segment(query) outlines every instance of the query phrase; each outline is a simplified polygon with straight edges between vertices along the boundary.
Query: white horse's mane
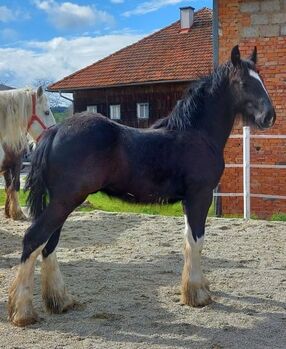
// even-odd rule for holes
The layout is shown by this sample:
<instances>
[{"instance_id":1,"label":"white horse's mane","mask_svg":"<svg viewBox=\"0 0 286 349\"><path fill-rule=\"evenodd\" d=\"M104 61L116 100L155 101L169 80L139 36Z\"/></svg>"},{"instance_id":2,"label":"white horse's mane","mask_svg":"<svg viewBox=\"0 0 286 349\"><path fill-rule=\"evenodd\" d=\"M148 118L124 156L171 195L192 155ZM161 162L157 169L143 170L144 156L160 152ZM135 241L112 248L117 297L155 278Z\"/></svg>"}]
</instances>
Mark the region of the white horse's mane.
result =
<instances>
[{"instance_id":1,"label":"white horse's mane","mask_svg":"<svg viewBox=\"0 0 286 349\"><path fill-rule=\"evenodd\" d=\"M30 88L24 88L22 89L16 89L4 91L0 91L0 143L16 152L22 151L27 144L27 130L29 117L31 116L32 110L32 94L35 92Z\"/></svg>"}]
</instances>

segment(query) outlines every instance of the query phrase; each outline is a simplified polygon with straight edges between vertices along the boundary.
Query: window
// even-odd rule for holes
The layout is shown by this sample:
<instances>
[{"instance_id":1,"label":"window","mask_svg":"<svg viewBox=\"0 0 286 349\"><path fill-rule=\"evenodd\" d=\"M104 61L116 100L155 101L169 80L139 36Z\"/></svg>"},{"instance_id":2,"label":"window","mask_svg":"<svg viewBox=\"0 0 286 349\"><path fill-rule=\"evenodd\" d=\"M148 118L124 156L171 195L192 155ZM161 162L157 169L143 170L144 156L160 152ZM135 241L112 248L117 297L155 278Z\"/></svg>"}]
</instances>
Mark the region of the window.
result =
<instances>
[{"instance_id":1,"label":"window","mask_svg":"<svg viewBox=\"0 0 286 349\"><path fill-rule=\"evenodd\" d=\"M121 114L120 105L110 105L110 118L113 120L120 120L121 116Z\"/></svg>"},{"instance_id":2,"label":"window","mask_svg":"<svg viewBox=\"0 0 286 349\"><path fill-rule=\"evenodd\" d=\"M91 105L87 106L87 109L86 109L88 112L97 113L97 105Z\"/></svg>"},{"instance_id":3,"label":"window","mask_svg":"<svg viewBox=\"0 0 286 349\"><path fill-rule=\"evenodd\" d=\"M149 117L149 103L137 103L137 118L142 119L148 119Z\"/></svg>"}]
</instances>

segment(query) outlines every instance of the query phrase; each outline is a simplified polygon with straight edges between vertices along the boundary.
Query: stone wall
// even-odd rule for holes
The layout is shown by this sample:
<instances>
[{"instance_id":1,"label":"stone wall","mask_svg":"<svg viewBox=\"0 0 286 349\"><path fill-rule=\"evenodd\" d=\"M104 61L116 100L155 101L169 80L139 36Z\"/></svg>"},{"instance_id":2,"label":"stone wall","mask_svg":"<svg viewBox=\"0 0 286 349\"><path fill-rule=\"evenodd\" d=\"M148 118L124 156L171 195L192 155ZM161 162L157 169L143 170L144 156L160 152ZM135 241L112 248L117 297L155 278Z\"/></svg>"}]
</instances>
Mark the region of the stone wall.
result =
<instances>
[{"instance_id":1,"label":"stone wall","mask_svg":"<svg viewBox=\"0 0 286 349\"><path fill-rule=\"evenodd\" d=\"M245 2L240 4L240 12L250 15L250 25L242 28L241 36L244 38L261 37L276 37L282 35L286 35L286 2L283 0L268 0L264 1L253 1Z\"/></svg>"},{"instance_id":2,"label":"stone wall","mask_svg":"<svg viewBox=\"0 0 286 349\"><path fill-rule=\"evenodd\" d=\"M239 44L243 56L248 56L255 45L258 50L258 61L259 69L276 108L277 116L276 126L262 133L267 134L286 134L286 0L258 1L236 0L218 0L219 26L219 61L224 62L229 59L231 50L234 45ZM261 194L286 195L286 170L276 169L251 169L251 192ZM286 140L276 139L256 139L251 141L251 163L275 164L286 165ZM251 202L252 214L261 217L268 217L277 212L286 212L286 200L260 199L252 198ZM226 169L221 182L222 192L242 192L242 169ZM242 139L230 139L225 150L226 163L242 163ZM223 214L242 214L243 206L242 198L222 198ZM242 121L236 123L233 133L242 133ZM260 134L262 131L253 130L250 132Z\"/></svg>"}]
</instances>

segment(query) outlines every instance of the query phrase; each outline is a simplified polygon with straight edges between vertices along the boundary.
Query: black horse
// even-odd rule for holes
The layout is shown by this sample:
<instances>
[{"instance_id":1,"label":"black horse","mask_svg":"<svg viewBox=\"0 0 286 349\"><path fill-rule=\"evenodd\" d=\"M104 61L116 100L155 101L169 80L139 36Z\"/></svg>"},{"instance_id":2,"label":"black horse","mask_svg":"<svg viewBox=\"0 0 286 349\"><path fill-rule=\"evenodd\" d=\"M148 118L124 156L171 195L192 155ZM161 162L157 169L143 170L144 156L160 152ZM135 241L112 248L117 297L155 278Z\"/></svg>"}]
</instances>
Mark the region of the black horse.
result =
<instances>
[{"instance_id":1,"label":"black horse","mask_svg":"<svg viewBox=\"0 0 286 349\"><path fill-rule=\"evenodd\" d=\"M28 202L33 219L33 223L26 232L23 241L23 252L18 273L9 291L9 319L16 325L22 326L35 322L37 317L32 305L34 267L37 256L42 253L42 295L47 308L50 312L59 313L73 306L75 302L66 290L57 262L55 251L62 227L69 214L86 199L89 194L102 191L112 196L136 202L169 202L182 201L185 214L186 225L184 254L185 258L182 280L182 303L194 306L203 306L211 301L207 280L203 277L200 260L205 228L205 222L212 199L212 193L219 181L224 169L223 151L233 125L236 115L241 114L261 128L271 127L275 121L275 112L270 98L256 69L256 47L248 60L241 60L238 45L231 51L231 61L217 68L213 74L199 81L197 87L191 89L167 118L161 120L150 129L144 130L123 126L97 114L84 114L80 117L71 118L60 125L48 130L37 148L32 161L32 168L27 180L27 188L29 192ZM45 203L47 194L50 201Z\"/></svg>"}]
</instances>

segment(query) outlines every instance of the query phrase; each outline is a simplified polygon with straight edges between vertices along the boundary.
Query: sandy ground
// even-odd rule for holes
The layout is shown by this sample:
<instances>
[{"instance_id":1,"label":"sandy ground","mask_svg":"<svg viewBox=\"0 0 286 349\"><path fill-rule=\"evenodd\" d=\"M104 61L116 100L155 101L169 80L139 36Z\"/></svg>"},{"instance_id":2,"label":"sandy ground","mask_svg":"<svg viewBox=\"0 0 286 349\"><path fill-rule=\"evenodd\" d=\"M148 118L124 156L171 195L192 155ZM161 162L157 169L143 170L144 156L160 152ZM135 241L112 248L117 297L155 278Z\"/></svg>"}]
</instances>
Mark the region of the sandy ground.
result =
<instances>
[{"instance_id":1,"label":"sandy ground","mask_svg":"<svg viewBox=\"0 0 286 349\"><path fill-rule=\"evenodd\" d=\"M127 214L114 214L99 212L73 214L65 225L58 251L59 260L69 291L83 304L82 309L59 315L50 315L45 312L40 297L39 264L36 271L35 307L42 318L41 322L26 328L16 328L7 321L7 291L20 255L21 238L28 223L17 223L3 218L3 210L0 213L0 348L94 348L99 349L124 348L128 349L139 348L208 348L212 349L229 348L260 348L286 348L286 224L261 221L244 222L238 219L209 219L203 256L204 269L210 281L214 302L207 307L195 309L179 305L179 287L182 265L182 241L183 219Z\"/></svg>"}]
</instances>

